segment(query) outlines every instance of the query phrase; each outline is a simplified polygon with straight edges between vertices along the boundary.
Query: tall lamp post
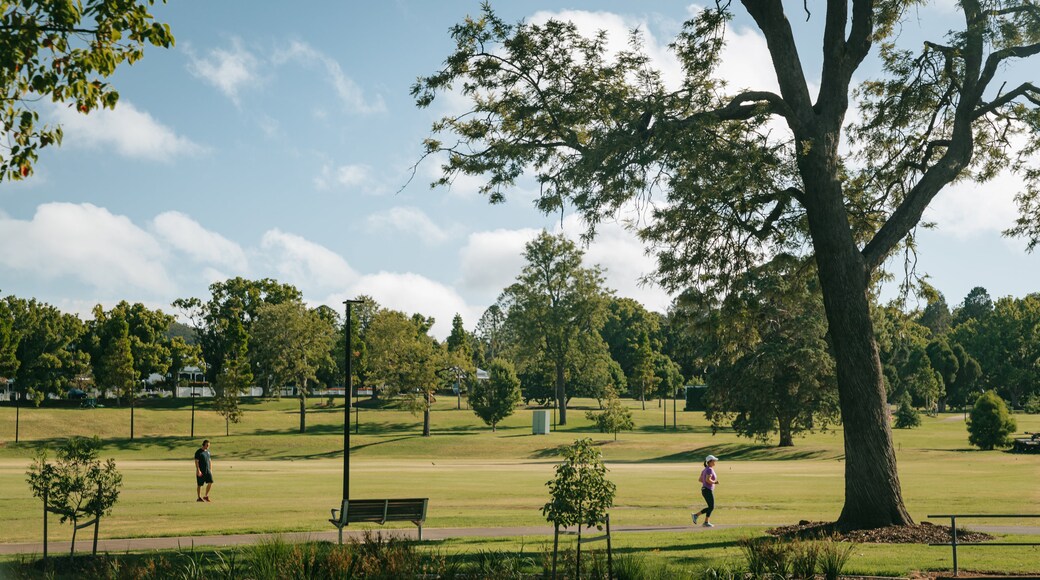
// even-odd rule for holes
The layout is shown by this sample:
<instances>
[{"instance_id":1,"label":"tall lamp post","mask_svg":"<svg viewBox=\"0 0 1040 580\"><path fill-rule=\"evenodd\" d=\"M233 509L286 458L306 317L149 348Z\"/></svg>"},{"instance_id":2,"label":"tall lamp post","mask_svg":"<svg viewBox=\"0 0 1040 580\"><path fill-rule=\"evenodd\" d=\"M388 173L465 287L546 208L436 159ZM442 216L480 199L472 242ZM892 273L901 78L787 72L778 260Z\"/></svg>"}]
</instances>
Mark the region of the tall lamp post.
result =
<instances>
[{"instance_id":1,"label":"tall lamp post","mask_svg":"<svg viewBox=\"0 0 1040 580\"><path fill-rule=\"evenodd\" d=\"M345 337L346 387L344 401L344 456L343 479L343 490L342 499L345 501L349 499L349 466L350 444L350 398L352 390L352 320L351 313L353 304L363 304L364 300L344 300L346 312Z\"/></svg>"}]
</instances>

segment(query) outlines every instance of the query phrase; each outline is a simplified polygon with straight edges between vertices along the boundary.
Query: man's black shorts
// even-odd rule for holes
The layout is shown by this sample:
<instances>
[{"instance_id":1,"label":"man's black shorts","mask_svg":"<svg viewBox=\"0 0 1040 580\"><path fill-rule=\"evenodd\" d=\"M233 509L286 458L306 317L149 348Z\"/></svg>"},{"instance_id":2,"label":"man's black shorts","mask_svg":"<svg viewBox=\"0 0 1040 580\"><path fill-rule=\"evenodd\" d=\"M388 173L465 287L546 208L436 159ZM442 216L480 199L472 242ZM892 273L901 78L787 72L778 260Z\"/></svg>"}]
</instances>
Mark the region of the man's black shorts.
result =
<instances>
[{"instance_id":1,"label":"man's black shorts","mask_svg":"<svg viewBox=\"0 0 1040 580\"><path fill-rule=\"evenodd\" d=\"M198 487L208 483L212 485L213 481L212 472L203 472L202 476L196 476Z\"/></svg>"}]
</instances>

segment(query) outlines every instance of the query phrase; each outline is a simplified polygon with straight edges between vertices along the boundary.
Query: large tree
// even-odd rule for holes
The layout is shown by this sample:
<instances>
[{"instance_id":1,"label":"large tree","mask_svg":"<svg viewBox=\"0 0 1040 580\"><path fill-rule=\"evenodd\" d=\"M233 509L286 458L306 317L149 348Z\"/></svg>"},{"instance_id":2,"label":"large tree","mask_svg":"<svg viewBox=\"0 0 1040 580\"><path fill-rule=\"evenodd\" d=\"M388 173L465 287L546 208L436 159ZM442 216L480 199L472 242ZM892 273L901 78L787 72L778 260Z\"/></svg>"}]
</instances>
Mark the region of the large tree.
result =
<instances>
[{"instance_id":1,"label":"large tree","mask_svg":"<svg viewBox=\"0 0 1040 580\"><path fill-rule=\"evenodd\" d=\"M9 296L4 299L12 322L13 333L19 339L15 348L15 357L19 363L14 375L17 390L38 406L47 395L63 396L69 389L77 384L77 379L87 379L90 375L90 358L80 343L84 333L84 326L77 316L60 312L57 308L45 303Z\"/></svg>"},{"instance_id":2,"label":"large tree","mask_svg":"<svg viewBox=\"0 0 1040 580\"><path fill-rule=\"evenodd\" d=\"M256 346L254 362L260 367L268 370L277 388L290 384L296 385L300 414L299 433L306 433L306 398L309 393L311 382L316 380L318 371L323 365L332 364L330 360L335 330L331 323L299 301L288 301L275 304L267 304L260 307L253 328L253 342Z\"/></svg>"},{"instance_id":3,"label":"large tree","mask_svg":"<svg viewBox=\"0 0 1040 580\"><path fill-rule=\"evenodd\" d=\"M207 379L213 385L223 370L224 361L238 351L241 337L233 332L239 322L249 347L249 358L255 362L258 343L249 340L253 324L261 307L267 304L278 304L302 300L302 293L291 285L281 283L273 279L250 280L238 277L210 284L211 298L205 302L198 298L177 299L173 303L189 320L201 347ZM259 369L262 376L271 376L271 369ZM264 383L265 395L269 386Z\"/></svg>"},{"instance_id":4,"label":"large tree","mask_svg":"<svg viewBox=\"0 0 1040 580\"><path fill-rule=\"evenodd\" d=\"M723 293L735 274L773 254L792 248L805 250L815 257L835 358L845 439L845 502L837 524L846 529L911 523L901 493L878 353L872 334L869 289L881 265L915 229L931 200L953 180L990 178L1002 167L1020 168L1010 140L1022 135L1020 154L1027 156L1040 149L1040 91L1031 83L1006 85L1000 75L1010 61L1040 53L1040 7L1028 0L958 2L965 26L942 41L918 44L914 52L897 46L904 17L913 18L910 0L831 0L810 15L821 23L819 78L804 66L808 41L797 41L781 0L742 0L741 4L764 36L780 90L730 90L716 78L732 4L724 1L699 11L684 26L671 47L684 73L679 86L667 86L634 33L629 49L613 52L604 33L584 38L573 23L553 20L540 24L506 24L488 8L451 29L456 45L440 71L418 80L412 91L419 106L429 106L439 92L455 89L470 101L471 109L439 120L426 144L428 155L445 156L442 184L461 173L487 176L482 190L497 202L525 171L537 174L540 208L551 213L571 206L589 223L589 232L627 203L661 195L642 235L657 246L660 283L673 291L694 284ZM1025 215L1014 231L1040 242L1040 171L1026 172L1030 186L1019 200ZM859 86L861 120L848 119L854 76L876 46L884 76Z\"/></svg>"},{"instance_id":5,"label":"large tree","mask_svg":"<svg viewBox=\"0 0 1040 580\"><path fill-rule=\"evenodd\" d=\"M365 337L368 347L370 380L380 386L385 392L402 396L413 414L423 413L423 437L430 436L430 413L436 389L439 382L436 373L437 369L443 368L443 358L433 339L426 332L431 324L426 326L424 317L414 315L410 317L403 312L381 308L370 320Z\"/></svg>"},{"instance_id":6,"label":"large tree","mask_svg":"<svg viewBox=\"0 0 1040 580\"><path fill-rule=\"evenodd\" d=\"M565 425L567 405L566 377L568 368L578 356L588 356L592 347L607 353L606 345L602 340L588 341L594 334L596 339L605 319L607 293L604 287L601 270L597 267L586 268L582 264L583 252L563 236L554 236L543 230L537 237L526 245L524 255L526 262L515 283L504 289L501 301L505 306L507 324L523 357L529 361L545 360L552 367L555 396L559 406L559 425Z\"/></svg>"},{"instance_id":7,"label":"large tree","mask_svg":"<svg viewBox=\"0 0 1040 580\"><path fill-rule=\"evenodd\" d=\"M120 95L105 80L123 63L131 64L143 57L146 45L169 47L175 42L168 26L155 20L149 11L155 0L98 0L37 2L4 0L0 4L0 89L2 93L0 112L0 180L26 178L32 173L39 149L62 142L61 127L39 126L40 104L50 101L86 113L102 107L114 108Z\"/></svg>"},{"instance_id":8,"label":"large tree","mask_svg":"<svg viewBox=\"0 0 1040 580\"><path fill-rule=\"evenodd\" d=\"M834 365L828 351L826 322L818 295L818 285L810 265L787 256L781 256L741 276L744 282L717 305L711 306L709 297L701 295L701 300L708 300L714 314L694 331L713 335L718 348L711 362L712 370L707 376L707 417L714 425L728 420L738 434L765 441L774 434L779 434L779 446L792 446L794 434L825 427L837 417L837 396L834 378ZM691 292L684 299L693 300L696 294Z\"/></svg>"}]
</instances>

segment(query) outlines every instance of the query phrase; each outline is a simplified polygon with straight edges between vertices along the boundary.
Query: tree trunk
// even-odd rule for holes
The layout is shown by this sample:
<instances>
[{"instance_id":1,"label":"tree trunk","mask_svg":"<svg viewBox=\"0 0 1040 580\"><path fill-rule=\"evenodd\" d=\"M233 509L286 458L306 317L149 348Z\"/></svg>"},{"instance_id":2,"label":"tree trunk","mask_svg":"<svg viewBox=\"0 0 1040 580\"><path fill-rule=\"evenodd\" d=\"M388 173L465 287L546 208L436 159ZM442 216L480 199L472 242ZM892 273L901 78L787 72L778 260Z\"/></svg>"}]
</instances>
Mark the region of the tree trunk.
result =
<instances>
[{"instance_id":1,"label":"tree trunk","mask_svg":"<svg viewBox=\"0 0 1040 580\"><path fill-rule=\"evenodd\" d=\"M424 407L423 430L423 437L431 437L430 426L430 396L428 392L426 395L426 403Z\"/></svg>"},{"instance_id":2,"label":"tree trunk","mask_svg":"<svg viewBox=\"0 0 1040 580\"><path fill-rule=\"evenodd\" d=\"M793 438L791 424L791 420L788 418L780 418L778 422L779 438L779 443L778 447L793 447Z\"/></svg>"},{"instance_id":3,"label":"tree trunk","mask_svg":"<svg viewBox=\"0 0 1040 580\"><path fill-rule=\"evenodd\" d=\"M306 416L305 397L304 392L301 388L298 393L298 397L300 414L299 433L305 433L306 427Z\"/></svg>"},{"instance_id":4,"label":"tree trunk","mask_svg":"<svg viewBox=\"0 0 1040 580\"><path fill-rule=\"evenodd\" d=\"M565 366L563 361L556 361L556 393L557 405L559 408L559 416L558 425L566 425L566 413L567 407L565 391Z\"/></svg>"},{"instance_id":5,"label":"tree trunk","mask_svg":"<svg viewBox=\"0 0 1040 580\"><path fill-rule=\"evenodd\" d=\"M815 140L808 154L799 158L800 172L806 184L806 206L835 360L840 406L844 435L845 467L845 503L837 523L840 529L865 529L913 523L904 506L897 470L879 354L875 340L867 295L869 276L862 254L857 247L848 222L838 175L836 142L838 131Z\"/></svg>"}]
</instances>

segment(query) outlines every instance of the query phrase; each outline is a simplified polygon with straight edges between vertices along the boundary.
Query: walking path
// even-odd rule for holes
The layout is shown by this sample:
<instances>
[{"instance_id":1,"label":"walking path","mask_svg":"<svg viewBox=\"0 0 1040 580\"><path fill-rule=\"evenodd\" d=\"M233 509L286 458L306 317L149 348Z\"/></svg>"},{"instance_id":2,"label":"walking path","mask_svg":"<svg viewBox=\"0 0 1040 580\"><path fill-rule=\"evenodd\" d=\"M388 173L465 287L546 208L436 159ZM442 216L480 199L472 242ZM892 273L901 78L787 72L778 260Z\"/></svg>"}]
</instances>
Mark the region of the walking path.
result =
<instances>
[{"instance_id":1,"label":"walking path","mask_svg":"<svg viewBox=\"0 0 1040 580\"><path fill-rule=\"evenodd\" d=\"M204 536L188 536L98 540L98 551L113 553L145 551L168 549L189 549L194 546L210 546L219 547L255 544L263 540L278 537L288 542L319 541L337 541L337 531L295 532L275 534L247 534ZM424 540L437 540L468 537L502 537L539 536L551 538L554 529L548 526L468 528L423 528ZM687 526L618 526L612 529L612 533L668 532L707 533L711 529L693 525ZM1009 534L1040 535L1040 527L998 526L971 526L971 529L988 533ZM18 543L14 544L0 544L0 554L42 554L43 548L42 543ZM71 545L67 540L48 543L48 554L58 555L69 551ZM416 530L406 528L392 528L389 533L407 538L415 538ZM91 551L90 537L78 541L78 552ZM365 532L361 530L344 531L344 537L360 539ZM756 526L747 524L736 525L716 524L715 529L723 529Z\"/></svg>"}]
</instances>

